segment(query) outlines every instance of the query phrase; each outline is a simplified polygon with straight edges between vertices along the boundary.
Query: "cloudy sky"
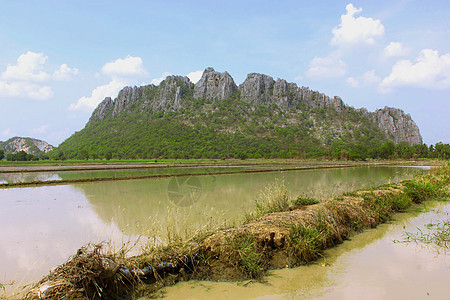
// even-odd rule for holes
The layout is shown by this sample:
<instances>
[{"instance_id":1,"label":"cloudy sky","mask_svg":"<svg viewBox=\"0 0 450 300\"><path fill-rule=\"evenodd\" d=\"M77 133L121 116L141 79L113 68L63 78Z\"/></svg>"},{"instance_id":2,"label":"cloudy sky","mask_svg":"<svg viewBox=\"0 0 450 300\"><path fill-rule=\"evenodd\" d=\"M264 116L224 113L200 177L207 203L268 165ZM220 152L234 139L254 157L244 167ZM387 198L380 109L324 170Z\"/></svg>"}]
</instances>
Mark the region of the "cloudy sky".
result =
<instances>
[{"instance_id":1,"label":"cloudy sky","mask_svg":"<svg viewBox=\"0 0 450 300\"><path fill-rule=\"evenodd\" d=\"M43 139L56 146L73 133L83 128L97 104L107 96L115 97L120 89L127 85L157 84L168 75L187 75L195 82L206 67L211 66L218 71L228 71L238 85L244 81L248 73L256 72L287 80L333 96L338 95L348 104L356 108L365 107L371 111L386 106L398 107L409 113L418 125L426 143L450 142L450 4L449 0L311 1L268 1L262 0L228 1L136 1L99 1L1 0L0 6L0 141L15 136L28 136Z\"/></svg>"}]
</instances>

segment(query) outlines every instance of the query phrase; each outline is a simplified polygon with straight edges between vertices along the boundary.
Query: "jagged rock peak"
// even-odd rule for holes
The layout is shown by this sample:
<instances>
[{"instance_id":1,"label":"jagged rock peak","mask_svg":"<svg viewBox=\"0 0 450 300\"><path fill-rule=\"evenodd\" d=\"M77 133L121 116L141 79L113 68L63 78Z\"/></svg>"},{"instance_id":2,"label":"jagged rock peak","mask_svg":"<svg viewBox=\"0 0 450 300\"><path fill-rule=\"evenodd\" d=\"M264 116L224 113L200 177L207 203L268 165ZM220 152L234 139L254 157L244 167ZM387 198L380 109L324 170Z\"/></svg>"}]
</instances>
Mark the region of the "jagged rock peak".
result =
<instances>
[{"instance_id":1,"label":"jagged rock peak","mask_svg":"<svg viewBox=\"0 0 450 300\"><path fill-rule=\"evenodd\" d=\"M150 105L154 111L158 111L162 110L166 111L169 110L173 111L182 108L182 104L183 92L192 88L193 84L188 77L171 75L166 77L166 79L159 84L158 89L159 92L157 97L151 101L146 101L145 105Z\"/></svg>"},{"instance_id":2,"label":"jagged rock peak","mask_svg":"<svg viewBox=\"0 0 450 300\"><path fill-rule=\"evenodd\" d=\"M88 124L93 122L97 120L103 120L105 117L108 111L113 107L114 103L114 102L111 97L106 97L97 107L92 114L88 122Z\"/></svg>"},{"instance_id":3,"label":"jagged rock peak","mask_svg":"<svg viewBox=\"0 0 450 300\"><path fill-rule=\"evenodd\" d=\"M372 113L369 113L371 118L375 122L377 126L387 134L392 137L394 143L398 143L404 141L410 145L421 144L423 143L422 137L420 131L418 127L409 114L406 114L403 110L396 108L389 107L385 106L383 109L379 109Z\"/></svg>"},{"instance_id":4,"label":"jagged rock peak","mask_svg":"<svg viewBox=\"0 0 450 300\"><path fill-rule=\"evenodd\" d=\"M263 74L255 73L250 73L245 80L239 87L242 99L251 103L256 104L265 104L271 101L272 97L274 94L274 86L275 82L273 78L269 76Z\"/></svg>"},{"instance_id":5,"label":"jagged rock peak","mask_svg":"<svg viewBox=\"0 0 450 300\"><path fill-rule=\"evenodd\" d=\"M212 100L229 98L235 94L238 88L233 79L228 72L222 72L224 73L216 72L213 68L209 67L205 69L200 80L195 84L194 91L194 98L200 98Z\"/></svg>"},{"instance_id":6,"label":"jagged rock peak","mask_svg":"<svg viewBox=\"0 0 450 300\"><path fill-rule=\"evenodd\" d=\"M54 147L46 142L41 140L27 137L14 137L2 143L2 149L7 153L12 153L14 154L21 151L25 151L27 154L31 154L35 155L41 153L46 153L54 149Z\"/></svg>"}]
</instances>

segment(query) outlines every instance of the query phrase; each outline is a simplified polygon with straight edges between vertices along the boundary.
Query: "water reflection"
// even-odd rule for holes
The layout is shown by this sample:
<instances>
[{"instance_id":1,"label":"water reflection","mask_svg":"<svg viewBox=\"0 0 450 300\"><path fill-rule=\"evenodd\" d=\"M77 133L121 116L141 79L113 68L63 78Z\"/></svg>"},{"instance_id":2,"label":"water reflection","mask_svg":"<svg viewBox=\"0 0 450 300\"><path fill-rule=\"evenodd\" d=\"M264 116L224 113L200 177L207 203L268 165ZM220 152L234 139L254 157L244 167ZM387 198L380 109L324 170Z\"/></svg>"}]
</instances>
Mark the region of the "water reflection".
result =
<instances>
[{"instance_id":1,"label":"water reflection","mask_svg":"<svg viewBox=\"0 0 450 300\"><path fill-rule=\"evenodd\" d=\"M404 168L388 167L360 167L338 169L294 171L263 173L219 175L175 178L167 178L110 182L105 182L101 184L79 184L73 186L78 190L83 191L98 215L106 223L115 222L125 234L135 234L150 235L155 233L155 227L162 230L162 237L169 217L188 222L190 226L197 228L212 223L221 224L225 222L230 223L243 219L245 213L253 209L255 196L268 185L276 180L284 180L293 198L300 195L322 199L328 199L346 192L371 186L383 184L388 181L395 182L421 170Z\"/></svg>"}]
</instances>

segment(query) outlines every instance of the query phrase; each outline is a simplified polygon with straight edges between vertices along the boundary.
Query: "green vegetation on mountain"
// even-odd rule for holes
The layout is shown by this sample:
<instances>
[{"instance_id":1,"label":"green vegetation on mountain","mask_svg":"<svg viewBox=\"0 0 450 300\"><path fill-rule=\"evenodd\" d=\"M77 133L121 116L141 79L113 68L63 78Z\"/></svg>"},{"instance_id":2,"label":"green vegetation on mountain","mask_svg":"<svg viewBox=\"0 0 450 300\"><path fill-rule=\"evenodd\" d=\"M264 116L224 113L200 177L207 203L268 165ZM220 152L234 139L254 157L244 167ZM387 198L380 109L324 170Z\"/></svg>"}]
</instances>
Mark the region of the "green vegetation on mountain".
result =
<instances>
[{"instance_id":1,"label":"green vegetation on mountain","mask_svg":"<svg viewBox=\"0 0 450 300\"><path fill-rule=\"evenodd\" d=\"M76 133L57 148L68 157L88 158L88 153L102 157L112 152L112 158L276 158L311 157L329 155L340 157L342 151L346 150L351 158L367 158L371 150L380 146L385 138L378 128L351 109L340 115L332 108L312 110L300 113L292 112L285 113L275 106L269 107L260 104L253 111L237 96L212 103L200 100L193 100L190 105L177 112L140 113L136 111L126 113L89 124L81 131ZM324 145L316 135L322 135L328 144ZM334 131L327 128L336 127Z\"/></svg>"}]
</instances>

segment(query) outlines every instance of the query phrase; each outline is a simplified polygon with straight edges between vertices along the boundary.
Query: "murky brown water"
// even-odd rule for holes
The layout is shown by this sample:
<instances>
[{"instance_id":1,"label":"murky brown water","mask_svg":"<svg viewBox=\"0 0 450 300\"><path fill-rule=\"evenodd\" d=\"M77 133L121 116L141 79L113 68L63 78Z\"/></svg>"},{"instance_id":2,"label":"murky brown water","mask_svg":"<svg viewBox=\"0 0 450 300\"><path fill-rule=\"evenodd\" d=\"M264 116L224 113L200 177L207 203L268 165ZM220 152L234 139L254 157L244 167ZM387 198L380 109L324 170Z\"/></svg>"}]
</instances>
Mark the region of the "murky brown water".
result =
<instances>
[{"instance_id":1,"label":"murky brown water","mask_svg":"<svg viewBox=\"0 0 450 300\"><path fill-rule=\"evenodd\" d=\"M284 180L293 197L303 195L326 199L345 192L407 178L420 170L416 168L394 167L360 167L354 168L281 172L204 176L102 182L52 186L0 189L0 235L2 239L0 245L0 283L7 284L14 280L18 283L26 283L40 278L52 268L62 263L80 247L88 242L96 242L112 240L117 250L124 242L135 241L140 235L143 243L150 236L161 242L167 239L168 224L177 225L170 230L186 231L217 224L230 223L243 218L245 213L254 207L253 201L260 190L276 180Z\"/></svg>"},{"instance_id":2,"label":"murky brown water","mask_svg":"<svg viewBox=\"0 0 450 300\"><path fill-rule=\"evenodd\" d=\"M419 228L425 232L425 224L444 218L448 219L450 212L450 204L444 203L434 203L432 211L417 216L418 213L406 213L397 215L394 221L389 224L383 224L374 229L367 230L340 245L325 252L324 257L315 263L297 268L271 271L269 276L264 278L264 283L250 281L231 283L199 281L185 282L167 288L163 291L164 299L319 299L450 299L450 251L436 252L433 247L427 247L422 244L403 244L393 243L393 240L401 240L405 231L412 232L417 232Z\"/></svg>"}]
</instances>

